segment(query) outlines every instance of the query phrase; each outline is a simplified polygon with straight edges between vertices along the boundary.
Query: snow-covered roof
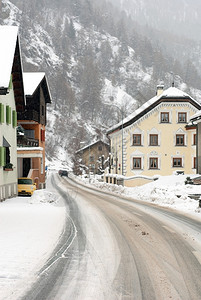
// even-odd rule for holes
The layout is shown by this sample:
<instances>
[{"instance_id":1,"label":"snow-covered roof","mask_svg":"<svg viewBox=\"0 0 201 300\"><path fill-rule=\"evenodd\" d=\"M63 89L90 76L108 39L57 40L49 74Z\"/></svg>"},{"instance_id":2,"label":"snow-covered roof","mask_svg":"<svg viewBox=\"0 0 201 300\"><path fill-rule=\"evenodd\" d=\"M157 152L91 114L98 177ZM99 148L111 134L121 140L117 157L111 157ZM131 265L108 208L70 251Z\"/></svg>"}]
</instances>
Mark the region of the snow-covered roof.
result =
<instances>
[{"instance_id":1,"label":"snow-covered roof","mask_svg":"<svg viewBox=\"0 0 201 300\"><path fill-rule=\"evenodd\" d=\"M23 75L24 86L25 94L26 96L30 96L33 95L33 94L38 87L41 82L45 76L45 73L43 72L24 72Z\"/></svg>"},{"instance_id":2,"label":"snow-covered roof","mask_svg":"<svg viewBox=\"0 0 201 300\"><path fill-rule=\"evenodd\" d=\"M200 110L190 118L190 121L201 121L201 110Z\"/></svg>"},{"instance_id":3,"label":"snow-covered roof","mask_svg":"<svg viewBox=\"0 0 201 300\"><path fill-rule=\"evenodd\" d=\"M199 102L192 98L191 96L184 92L174 87L171 87L166 90L164 90L158 97L157 95L152 98L145 103L131 114L128 117L124 118L123 123L124 125L133 119L137 117L142 113L149 108L154 104L161 99L170 99L174 98L177 99L187 98L191 100L200 107L201 107ZM122 122L119 122L119 123L115 125L108 130L108 133L110 133L119 128L121 128L122 124Z\"/></svg>"},{"instance_id":4,"label":"snow-covered roof","mask_svg":"<svg viewBox=\"0 0 201 300\"><path fill-rule=\"evenodd\" d=\"M8 88L9 86L10 79L13 63L16 45L18 33L18 27L16 26L0 26L0 77L0 88Z\"/></svg>"},{"instance_id":5,"label":"snow-covered roof","mask_svg":"<svg viewBox=\"0 0 201 300\"><path fill-rule=\"evenodd\" d=\"M108 146L109 148L110 145L102 140L101 139L95 142L91 142L93 143L87 145L76 151L76 153L78 153L87 149L93 146L99 142L100 142Z\"/></svg>"}]
</instances>

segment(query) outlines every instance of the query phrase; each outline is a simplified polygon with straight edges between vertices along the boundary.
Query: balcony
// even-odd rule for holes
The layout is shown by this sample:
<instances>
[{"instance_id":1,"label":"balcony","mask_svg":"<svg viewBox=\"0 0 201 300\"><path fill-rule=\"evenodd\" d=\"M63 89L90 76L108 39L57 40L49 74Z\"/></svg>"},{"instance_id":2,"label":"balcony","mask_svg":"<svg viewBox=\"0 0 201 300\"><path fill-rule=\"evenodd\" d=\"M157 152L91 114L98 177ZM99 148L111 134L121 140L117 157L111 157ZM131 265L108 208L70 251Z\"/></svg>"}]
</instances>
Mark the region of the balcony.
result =
<instances>
[{"instance_id":1,"label":"balcony","mask_svg":"<svg viewBox=\"0 0 201 300\"><path fill-rule=\"evenodd\" d=\"M38 112L34 110L31 110L23 112L18 112L17 116L18 120L30 120L35 121L39 123L40 121L40 117Z\"/></svg>"},{"instance_id":2,"label":"balcony","mask_svg":"<svg viewBox=\"0 0 201 300\"><path fill-rule=\"evenodd\" d=\"M39 140L37 139L32 138L25 136L18 136L17 139L17 147L39 147Z\"/></svg>"}]
</instances>

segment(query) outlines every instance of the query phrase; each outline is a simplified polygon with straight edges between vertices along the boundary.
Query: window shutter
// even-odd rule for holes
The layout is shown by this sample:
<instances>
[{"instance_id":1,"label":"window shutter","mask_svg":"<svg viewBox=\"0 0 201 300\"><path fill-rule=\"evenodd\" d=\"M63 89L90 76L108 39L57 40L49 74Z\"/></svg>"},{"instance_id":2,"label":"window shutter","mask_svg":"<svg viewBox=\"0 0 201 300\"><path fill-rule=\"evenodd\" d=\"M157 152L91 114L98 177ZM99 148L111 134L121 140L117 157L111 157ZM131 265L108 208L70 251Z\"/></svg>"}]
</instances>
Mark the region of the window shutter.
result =
<instances>
[{"instance_id":1,"label":"window shutter","mask_svg":"<svg viewBox=\"0 0 201 300\"><path fill-rule=\"evenodd\" d=\"M14 128L17 126L17 113L14 109L12 112L12 124Z\"/></svg>"},{"instance_id":2,"label":"window shutter","mask_svg":"<svg viewBox=\"0 0 201 300\"><path fill-rule=\"evenodd\" d=\"M1 146L0 149L0 166L5 166L6 162L6 148Z\"/></svg>"},{"instance_id":3,"label":"window shutter","mask_svg":"<svg viewBox=\"0 0 201 300\"><path fill-rule=\"evenodd\" d=\"M41 128L41 141L44 142L45 140L45 130L42 130Z\"/></svg>"},{"instance_id":4,"label":"window shutter","mask_svg":"<svg viewBox=\"0 0 201 300\"><path fill-rule=\"evenodd\" d=\"M1 102L0 105L0 123L4 123L4 106Z\"/></svg>"},{"instance_id":5,"label":"window shutter","mask_svg":"<svg viewBox=\"0 0 201 300\"><path fill-rule=\"evenodd\" d=\"M10 108L7 104L6 109L6 122L7 124L11 124L11 106Z\"/></svg>"}]
</instances>

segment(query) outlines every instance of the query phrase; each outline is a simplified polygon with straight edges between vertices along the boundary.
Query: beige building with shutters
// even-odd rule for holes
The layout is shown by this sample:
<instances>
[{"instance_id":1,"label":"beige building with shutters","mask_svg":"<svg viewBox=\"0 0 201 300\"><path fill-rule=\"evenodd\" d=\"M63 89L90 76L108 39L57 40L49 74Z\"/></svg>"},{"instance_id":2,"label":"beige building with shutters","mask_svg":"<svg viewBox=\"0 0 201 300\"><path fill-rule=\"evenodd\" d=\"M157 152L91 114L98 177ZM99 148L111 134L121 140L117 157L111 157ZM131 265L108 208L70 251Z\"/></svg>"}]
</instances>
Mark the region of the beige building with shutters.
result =
<instances>
[{"instance_id":1,"label":"beige building with shutters","mask_svg":"<svg viewBox=\"0 0 201 300\"><path fill-rule=\"evenodd\" d=\"M111 141L111 147L112 163L109 176L110 180L106 177L108 182L116 182L116 178L123 174L125 176L124 185L129 186L141 185L147 182L143 177L152 177L155 175L170 175L175 172L179 173L190 174L196 173L196 126L189 123L190 118L201 109L200 104L190 96L182 91L174 87L165 90L159 85L156 96L151 99L144 104L132 114L123 120L123 136L122 133L122 121L114 126L108 131L108 135ZM123 153L122 150L122 137L123 139Z\"/></svg>"}]
</instances>

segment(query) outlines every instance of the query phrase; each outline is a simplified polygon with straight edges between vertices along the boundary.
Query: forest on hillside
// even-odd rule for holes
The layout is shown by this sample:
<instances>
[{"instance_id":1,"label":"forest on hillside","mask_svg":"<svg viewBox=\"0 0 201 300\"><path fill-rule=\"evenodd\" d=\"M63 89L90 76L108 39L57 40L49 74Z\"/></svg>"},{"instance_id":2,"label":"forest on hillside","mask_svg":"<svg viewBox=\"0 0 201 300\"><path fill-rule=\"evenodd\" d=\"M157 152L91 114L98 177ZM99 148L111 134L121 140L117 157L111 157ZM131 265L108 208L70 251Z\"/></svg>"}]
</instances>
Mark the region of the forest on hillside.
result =
<instances>
[{"instance_id":1,"label":"forest on hillside","mask_svg":"<svg viewBox=\"0 0 201 300\"><path fill-rule=\"evenodd\" d=\"M190 88L199 89L201 78L191 60L188 59L183 63L164 52L160 44L153 42L148 35L142 34L141 26L135 22L132 18L107 1L89 0L13 0L9 1L3 0L3 6L1 18L1 24L12 24L19 25L24 69L26 71L45 71L48 78L53 100L51 110L54 114L62 116L62 121L57 121L50 130L51 138L47 146L49 152L55 151L55 145L62 144L64 148L73 153L80 147L80 141L85 139L86 143L95 138L100 137L107 127L119 121L119 116L115 110L103 104L108 100L103 92L106 79L110 81L113 87L119 87L134 99L138 101L139 106L155 95L157 84L163 82L168 88L174 79L177 86L185 83L186 91ZM133 107L128 103L124 111L125 116L132 111ZM86 122L90 122L90 126L95 127L92 133L85 128ZM147 32L152 29L147 26ZM109 100L113 101L112 95Z\"/></svg>"}]
</instances>

